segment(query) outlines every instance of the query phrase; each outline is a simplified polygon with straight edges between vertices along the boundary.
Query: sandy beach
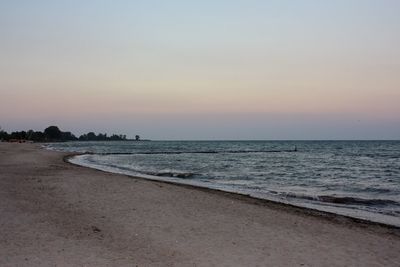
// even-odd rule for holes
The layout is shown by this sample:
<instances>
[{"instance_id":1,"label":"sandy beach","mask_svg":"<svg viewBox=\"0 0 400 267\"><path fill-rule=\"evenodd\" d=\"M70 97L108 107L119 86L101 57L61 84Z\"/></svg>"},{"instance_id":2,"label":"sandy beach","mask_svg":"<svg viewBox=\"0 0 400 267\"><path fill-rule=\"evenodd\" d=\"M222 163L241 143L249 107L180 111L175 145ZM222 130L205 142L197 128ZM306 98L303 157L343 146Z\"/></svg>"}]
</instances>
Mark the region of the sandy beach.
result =
<instances>
[{"instance_id":1,"label":"sandy beach","mask_svg":"<svg viewBox=\"0 0 400 267\"><path fill-rule=\"evenodd\" d=\"M305 210L228 193L152 181L104 172L72 165L64 161L65 153L44 150L35 144L20 144L0 143L0 266L400 266L400 229Z\"/></svg>"}]
</instances>

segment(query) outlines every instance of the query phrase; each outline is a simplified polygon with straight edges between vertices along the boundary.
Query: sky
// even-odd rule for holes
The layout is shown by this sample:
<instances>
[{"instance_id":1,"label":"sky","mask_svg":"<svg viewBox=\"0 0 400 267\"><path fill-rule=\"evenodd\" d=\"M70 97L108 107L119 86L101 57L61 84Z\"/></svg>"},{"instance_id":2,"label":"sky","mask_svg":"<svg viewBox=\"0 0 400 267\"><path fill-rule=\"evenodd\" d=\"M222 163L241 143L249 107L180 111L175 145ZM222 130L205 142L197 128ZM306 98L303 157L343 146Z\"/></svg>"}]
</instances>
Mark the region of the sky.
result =
<instances>
[{"instance_id":1,"label":"sky","mask_svg":"<svg viewBox=\"0 0 400 267\"><path fill-rule=\"evenodd\" d=\"M143 138L164 140L251 139L273 140L286 139L304 140L313 139L400 139L400 0L338 0L334 1L304 0L295 1L287 0L265 1L250 0L158 1L86 1L0 0L0 127L8 131L33 129L42 130L50 124L78 134L89 131L126 134L129 138L139 133Z\"/></svg>"}]
</instances>

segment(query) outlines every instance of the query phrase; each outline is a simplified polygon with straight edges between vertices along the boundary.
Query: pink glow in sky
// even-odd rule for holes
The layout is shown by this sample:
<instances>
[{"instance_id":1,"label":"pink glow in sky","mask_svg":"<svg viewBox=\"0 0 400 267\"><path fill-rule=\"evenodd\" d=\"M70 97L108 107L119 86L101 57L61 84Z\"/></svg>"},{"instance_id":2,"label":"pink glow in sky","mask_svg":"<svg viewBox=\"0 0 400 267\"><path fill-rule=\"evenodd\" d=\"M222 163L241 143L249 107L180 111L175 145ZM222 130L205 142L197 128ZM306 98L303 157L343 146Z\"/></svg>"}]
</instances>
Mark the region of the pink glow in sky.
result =
<instances>
[{"instance_id":1,"label":"pink glow in sky","mask_svg":"<svg viewBox=\"0 0 400 267\"><path fill-rule=\"evenodd\" d=\"M139 132L148 138L161 139L400 139L400 3L396 1L350 1L217 1L202 1L198 3L182 1L9 1L0 8L0 125L7 130L40 129L52 123L79 133L91 129L103 132L125 132L128 136Z\"/></svg>"}]
</instances>

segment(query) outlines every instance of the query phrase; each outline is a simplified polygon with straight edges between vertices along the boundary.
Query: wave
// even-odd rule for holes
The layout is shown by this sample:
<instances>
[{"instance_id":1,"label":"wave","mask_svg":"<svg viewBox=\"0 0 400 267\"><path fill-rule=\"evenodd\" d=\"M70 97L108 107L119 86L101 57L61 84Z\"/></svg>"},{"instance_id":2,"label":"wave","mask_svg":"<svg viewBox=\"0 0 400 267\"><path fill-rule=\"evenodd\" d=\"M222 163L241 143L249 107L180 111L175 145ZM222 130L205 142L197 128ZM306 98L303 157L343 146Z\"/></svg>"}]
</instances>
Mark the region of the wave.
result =
<instances>
[{"instance_id":1,"label":"wave","mask_svg":"<svg viewBox=\"0 0 400 267\"><path fill-rule=\"evenodd\" d=\"M195 174L195 173L180 171L171 170L151 171L145 171L133 168L134 167L128 166L130 167L125 167L120 165L114 164L99 164L101 165L105 167L108 167L121 170L123 171L127 171L131 173L135 173L139 175L141 174L145 175L149 175L153 176L162 177L178 178L185 179L192 178ZM93 164L98 165L98 163L94 162L90 163Z\"/></svg>"},{"instance_id":2,"label":"wave","mask_svg":"<svg viewBox=\"0 0 400 267\"><path fill-rule=\"evenodd\" d=\"M325 203L339 204L350 205L375 206L380 206L395 205L400 206L399 202L393 200L383 199L372 199L352 197L347 197L328 195L321 195L313 196L301 194L291 193L279 193L289 198L295 198L309 200L317 201Z\"/></svg>"},{"instance_id":3,"label":"wave","mask_svg":"<svg viewBox=\"0 0 400 267\"><path fill-rule=\"evenodd\" d=\"M181 178L185 179L193 177L195 175L194 173L186 172L178 172L164 171L166 172L160 171L162 172L146 172L145 174L161 177L166 177Z\"/></svg>"},{"instance_id":4,"label":"wave","mask_svg":"<svg viewBox=\"0 0 400 267\"><path fill-rule=\"evenodd\" d=\"M245 153L243 154L250 153L273 153L294 152L298 152L295 150L251 150L253 151L246 150L224 151L215 151L211 150L209 151L166 151L144 152L113 152L95 153L98 155L156 155L163 154L167 155L172 154L232 154ZM92 152L88 152L89 155Z\"/></svg>"}]
</instances>

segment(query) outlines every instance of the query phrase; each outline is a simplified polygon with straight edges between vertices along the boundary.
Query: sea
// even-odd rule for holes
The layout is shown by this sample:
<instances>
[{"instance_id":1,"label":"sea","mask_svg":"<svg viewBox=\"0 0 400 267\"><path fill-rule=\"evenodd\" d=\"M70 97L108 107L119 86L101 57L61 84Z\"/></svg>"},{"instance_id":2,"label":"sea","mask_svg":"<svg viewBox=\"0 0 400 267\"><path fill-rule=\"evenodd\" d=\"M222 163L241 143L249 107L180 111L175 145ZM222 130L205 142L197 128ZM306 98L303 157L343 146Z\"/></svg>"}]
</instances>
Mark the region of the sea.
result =
<instances>
[{"instance_id":1,"label":"sea","mask_svg":"<svg viewBox=\"0 0 400 267\"><path fill-rule=\"evenodd\" d=\"M95 142L71 142L47 144L46 147L53 150L86 153L71 158L70 162L79 165L114 173L119 173L147 179L166 181L203 187L248 195L255 197L343 215L396 226L400 226L400 141L119 141Z\"/></svg>"}]
</instances>

